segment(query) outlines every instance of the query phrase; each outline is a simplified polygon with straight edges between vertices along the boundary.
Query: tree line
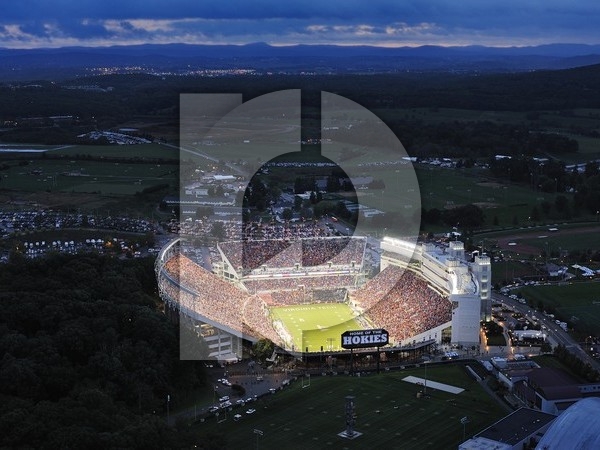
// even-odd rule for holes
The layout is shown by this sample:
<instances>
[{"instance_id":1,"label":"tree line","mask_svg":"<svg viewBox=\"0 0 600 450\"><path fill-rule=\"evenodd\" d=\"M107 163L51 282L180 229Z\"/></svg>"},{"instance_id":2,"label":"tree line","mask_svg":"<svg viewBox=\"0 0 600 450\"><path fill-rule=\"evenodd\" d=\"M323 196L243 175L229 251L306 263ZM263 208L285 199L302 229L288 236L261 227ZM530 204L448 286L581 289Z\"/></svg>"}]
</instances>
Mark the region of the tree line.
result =
<instances>
[{"instance_id":1,"label":"tree line","mask_svg":"<svg viewBox=\"0 0 600 450\"><path fill-rule=\"evenodd\" d=\"M0 266L0 446L8 448L126 448L137 447L156 448L192 446L197 438L182 430L177 432L166 425L164 415L168 395L171 408L177 407L189 390L206 385L206 376L201 362L179 361L179 331L160 311L152 259L123 260L99 255L56 255L32 261L15 254L9 263Z\"/></svg>"}]
</instances>

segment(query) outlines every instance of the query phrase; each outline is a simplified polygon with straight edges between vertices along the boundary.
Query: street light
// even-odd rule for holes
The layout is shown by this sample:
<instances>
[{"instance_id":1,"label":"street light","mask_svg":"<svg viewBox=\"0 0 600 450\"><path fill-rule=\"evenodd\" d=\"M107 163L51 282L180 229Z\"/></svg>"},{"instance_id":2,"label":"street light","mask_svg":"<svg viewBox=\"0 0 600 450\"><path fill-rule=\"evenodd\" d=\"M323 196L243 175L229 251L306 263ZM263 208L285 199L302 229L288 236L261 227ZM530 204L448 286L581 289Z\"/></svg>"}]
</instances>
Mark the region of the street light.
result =
<instances>
[{"instance_id":1,"label":"street light","mask_svg":"<svg viewBox=\"0 0 600 450\"><path fill-rule=\"evenodd\" d=\"M169 421L170 417L169 405L170 401L170 396L171 395L167 394L167 425L169 425L170 419Z\"/></svg>"},{"instance_id":2,"label":"street light","mask_svg":"<svg viewBox=\"0 0 600 450\"><path fill-rule=\"evenodd\" d=\"M425 375L424 390L423 392L426 396L427 382L427 366L430 361L430 358L427 356L423 356L422 358L424 366L425 366Z\"/></svg>"},{"instance_id":3,"label":"street light","mask_svg":"<svg viewBox=\"0 0 600 450\"><path fill-rule=\"evenodd\" d=\"M254 429L253 431L256 436L256 449L260 448L259 447L259 436L261 436L265 433L263 431L258 429Z\"/></svg>"},{"instance_id":4,"label":"street light","mask_svg":"<svg viewBox=\"0 0 600 450\"><path fill-rule=\"evenodd\" d=\"M463 426L463 441L465 440L466 432L465 428L467 423L469 423L468 417L466 416L465 416L460 419L460 422Z\"/></svg>"}]
</instances>

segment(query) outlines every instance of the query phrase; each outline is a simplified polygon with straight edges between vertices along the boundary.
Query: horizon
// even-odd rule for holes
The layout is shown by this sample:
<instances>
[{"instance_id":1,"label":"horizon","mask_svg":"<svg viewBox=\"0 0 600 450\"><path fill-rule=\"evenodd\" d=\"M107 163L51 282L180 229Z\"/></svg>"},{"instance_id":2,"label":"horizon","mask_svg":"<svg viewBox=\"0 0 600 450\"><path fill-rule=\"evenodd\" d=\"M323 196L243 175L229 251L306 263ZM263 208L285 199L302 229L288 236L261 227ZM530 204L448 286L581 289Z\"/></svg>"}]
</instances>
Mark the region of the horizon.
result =
<instances>
[{"instance_id":1,"label":"horizon","mask_svg":"<svg viewBox=\"0 0 600 450\"><path fill-rule=\"evenodd\" d=\"M600 44L593 44L569 42L552 42L541 44L508 45L458 44L447 45L443 44L430 44L400 45L390 46L371 44L327 43L299 43L273 44L261 41L256 41L245 43L194 43L180 42L158 43L151 42L137 43L120 43L100 45L90 45L78 44L61 46L31 47L7 47L0 45L0 50L50 50L67 49L71 48L76 49L105 49L127 47L160 46L170 46L177 45L194 47L237 47L241 48L261 45L276 48L313 47L324 47L365 48L398 50L401 49L416 49L430 47L434 48L453 49L479 48L494 49L519 49L553 47L600 47Z\"/></svg>"},{"instance_id":2,"label":"horizon","mask_svg":"<svg viewBox=\"0 0 600 450\"><path fill-rule=\"evenodd\" d=\"M226 0L218 4L198 2L194 0L148 0L143 6L108 0L101 5L91 0L74 3L68 0L30 0L26 4L18 3L6 5L0 23L0 47L7 49L33 49L74 47L107 47L117 45L173 44L208 45L245 45L260 42L276 47L302 45L368 46L388 48L425 46L460 47L475 45L491 47L522 47L548 45L558 42L592 45L600 45L597 24L600 20L600 5L590 0L571 2L559 0L520 2L516 0L508 0L500 4L470 0L457 4L443 0L407 1L400 4L392 0L378 0L369 4L355 0L324 2L309 0L300 3L283 3L273 0L260 0L250 3L233 0Z\"/></svg>"}]
</instances>

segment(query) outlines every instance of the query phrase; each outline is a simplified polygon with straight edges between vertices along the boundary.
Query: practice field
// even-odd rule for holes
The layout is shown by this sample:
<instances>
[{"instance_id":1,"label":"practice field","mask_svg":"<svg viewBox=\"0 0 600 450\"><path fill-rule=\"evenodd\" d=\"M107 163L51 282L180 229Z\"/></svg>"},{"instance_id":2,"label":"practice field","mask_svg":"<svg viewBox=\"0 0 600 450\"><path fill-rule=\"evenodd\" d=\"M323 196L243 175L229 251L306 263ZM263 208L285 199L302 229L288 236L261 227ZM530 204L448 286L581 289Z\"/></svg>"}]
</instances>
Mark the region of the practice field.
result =
<instances>
[{"instance_id":1,"label":"practice field","mask_svg":"<svg viewBox=\"0 0 600 450\"><path fill-rule=\"evenodd\" d=\"M303 389L300 380L272 395L268 395L242 407L234 407L225 422L217 423L216 417L209 417L194 427L201 437L205 433L218 433L226 438L226 448L248 448L256 446L265 449L382 449L455 449L463 439L463 431L467 440L508 413L489 396L478 383L468 376L463 363L428 367L427 372L428 385L427 396L416 397L422 386L401 381L408 376L424 377L424 367L358 377L338 376L313 376L309 387ZM355 430L364 434L353 440L347 440L337 435L345 429L345 396L355 396ZM429 381L436 381L465 389L460 394L454 394L430 388ZM245 412L250 408L256 409L252 415ZM462 417L467 417L468 423L461 424ZM234 420L234 414L240 414L239 420Z\"/></svg>"},{"instance_id":2,"label":"practice field","mask_svg":"<svg viewBox=\"0 0 600 450\"><path fill-rule=\"evenodd\" d=\"M558 318L568 322L578 330L597 335L600 335L600 283L596 282L582 282L578 283L555 286L528 286L521 288L520 292L529 302L536 306L551 307L555 310Z\"/></svg>"},{"instance_id":3,"label":"practice field","mask_svg":"<svg viewBox=\"0 0 600 450\"><path fill-rule=\"evenodd\" d=\"M307 347L309 352L315 352L320 351L322 346L324 350L341 350L341 333L350 330L359 330L364 328L354 319L354 314L348 305L340 303L326 303L322 304L313 304L277 307L271 309L273 320L280 320L291 336L294 347L297 351L305 351Z\"/></svg>"}]
</instances>

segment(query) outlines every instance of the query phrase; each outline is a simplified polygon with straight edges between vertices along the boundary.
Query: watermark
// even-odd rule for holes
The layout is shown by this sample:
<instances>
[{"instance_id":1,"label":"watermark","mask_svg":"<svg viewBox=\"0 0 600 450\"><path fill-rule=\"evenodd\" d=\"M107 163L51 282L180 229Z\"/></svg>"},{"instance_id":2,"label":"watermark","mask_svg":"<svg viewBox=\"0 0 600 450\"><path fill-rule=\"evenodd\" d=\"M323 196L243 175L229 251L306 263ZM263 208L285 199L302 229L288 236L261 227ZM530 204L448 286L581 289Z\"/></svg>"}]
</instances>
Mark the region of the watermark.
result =
<instances>
[{"instance_id":1,"label":"watermark","mask_svg":"<svg viewBox=\"0 0 600 450\"><path fill-rule=\"evenodd\" d=\"M419 184L410 158L397 136L372 112L348 99L332 93L321 92L320 114L317 137L303 139L300 89L272 92L243 103L241 94L184 94L180 96L180 193L178 207L179 219L185 229L182 238L190 259L203 270L191 273L188 263L179 266L179 299L182 325L182 359L235 359L240 356L242 339L260 336L278 339L279 344L292 351L305 344L295 342L293 332L285 322L272 316L271 307L278 303L272 291L295 292L294 301L304 308L314 300L314 294L320 275L333 280L333 275L354 277L354 287L365 279L366 268L380 258L379 242L385 236L397 237L408 243L415 243L419 234L421 207ZM197 335L203 336L203 345L195 345ZM363 252L355 256L352 252L357 248Z\"/></svg>"}]
</instances>

